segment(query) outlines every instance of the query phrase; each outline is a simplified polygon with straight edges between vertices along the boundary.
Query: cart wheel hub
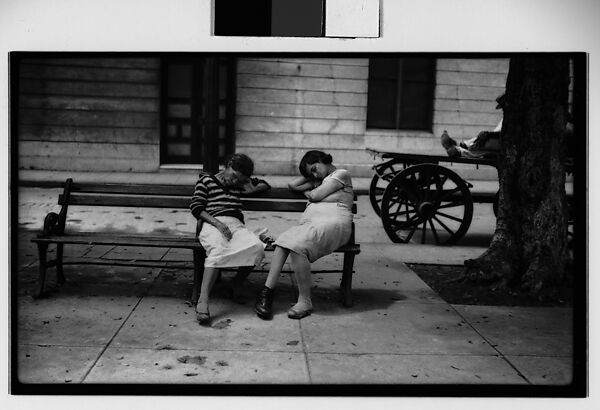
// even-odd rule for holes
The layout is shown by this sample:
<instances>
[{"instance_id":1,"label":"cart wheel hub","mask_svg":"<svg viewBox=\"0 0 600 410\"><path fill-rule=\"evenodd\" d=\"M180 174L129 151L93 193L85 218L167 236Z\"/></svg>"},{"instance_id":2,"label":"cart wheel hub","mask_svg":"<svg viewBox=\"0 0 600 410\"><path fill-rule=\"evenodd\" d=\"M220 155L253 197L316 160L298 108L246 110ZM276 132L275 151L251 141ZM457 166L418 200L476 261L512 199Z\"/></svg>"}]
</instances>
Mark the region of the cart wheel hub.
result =
<instances>
[{"instance_id":1,"label":"cart wheel hub","mask_svg":"<svg viewBox=\"0 0 600 410\"><path fill-rule=\"evenodd\" d=\"M419 213L422 217L426 219L430 219L435 213L435 209L436 209L433 203L429 202L426 201L421 203L418 208Z\"/></svg>"}]
</instances>

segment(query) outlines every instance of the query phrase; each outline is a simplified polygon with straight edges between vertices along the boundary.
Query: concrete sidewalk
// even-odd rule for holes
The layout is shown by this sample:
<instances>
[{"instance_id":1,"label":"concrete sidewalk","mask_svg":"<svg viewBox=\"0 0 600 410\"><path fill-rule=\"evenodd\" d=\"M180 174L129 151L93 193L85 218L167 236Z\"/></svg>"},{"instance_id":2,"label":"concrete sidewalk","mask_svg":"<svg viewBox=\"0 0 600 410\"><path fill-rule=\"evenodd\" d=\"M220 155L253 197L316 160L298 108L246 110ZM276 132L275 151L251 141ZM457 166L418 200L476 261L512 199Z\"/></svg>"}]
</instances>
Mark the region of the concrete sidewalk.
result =
<instances>
[{"instance_id":1,"label":"concrete sidewalk","mask_svg":"<svg viewBox=\"0 0 600 410\"><path fill-rule=\"evenodd\" d=\"M265 272L251 275L246 292L248 302L241 305L227 299L225 289L230 273L214 288L211 306L212 328L201 327L195 322L194 309L188 302L192 280L191 269L74 265L64 268L68 283L47 297L36 301L30 297L37 283L37 252L29 241L47 211L54 209L58 190L24 188L19 190L19 246L17 363L19 380L25 383L168 383L197 384L209 383L352 384L465 384L562 385L570 382L572 375L572 309L449 305L406 266L406 262L460 264L468 257L475 257L485 249L493 231L491 204L477 206L472 228L458 247L391 243L365 197L359 197L356 227L362 251L356 258L353 284L355 303L352 308L343 308L338 301L339 274L314 274L313 279L315 313L300 321L288 319L285 312L295 301L295 288L291 275L283 274L277 289L274 320L262 322L252 311L252 301L265 280ZM69 223L77 229L123 229L141 232L167 229L185 234L191 232L189 212L164 215L113 210L103 214L71 209ZM171 264L191 261L190 250L126 248L67 245L65 257L153 260ZM298 216L247 213L248 226L267 226L275 236ZM314 264L315 270L341 266L341 255L330 255ZM52 288L55 275L51 268L48 285Z\"/></svg>"}]
</instances>

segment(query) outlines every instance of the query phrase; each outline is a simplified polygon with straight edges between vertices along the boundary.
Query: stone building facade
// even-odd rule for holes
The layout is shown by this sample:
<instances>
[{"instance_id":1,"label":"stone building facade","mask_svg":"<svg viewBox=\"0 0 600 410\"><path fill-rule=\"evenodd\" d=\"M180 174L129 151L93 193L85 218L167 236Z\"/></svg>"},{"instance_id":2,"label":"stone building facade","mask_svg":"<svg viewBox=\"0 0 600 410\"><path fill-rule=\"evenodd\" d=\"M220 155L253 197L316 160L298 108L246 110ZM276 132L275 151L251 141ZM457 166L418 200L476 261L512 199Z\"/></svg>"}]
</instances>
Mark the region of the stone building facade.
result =
<instances>
[{"instance_id":1,"label":"stone building facade","mask_svg":"<svg viewBox=\"0 0 600 410\"><path fill-rule=\"evenodd\" d=\"M469 138L481 130L494 128L502 116L493 100L504 91L508 69L508 58L432 58L429 93L421 72L410 72L413 56L379 55L325 56L279 55L211 55L89 56L75 56L25 56L14 67L18 77L15 90L18 97L18 136L19 168L43 170L161 172L166 169L197 169L212 163L213 168L226 154L235 151L248 153L255 161L257 174L291 175L296 173L296 164L307 149L321 149L331 153L336 163L343 164L356 176L368 177L372 172L373 159L364 149L368 147L384 151L445 155L438 138L444 129L457 138ZM422 116L420 126L402 126L402 120L384 128L377 125L377 117L393 116L396 109L404 111L403 117ZM381 59L382 81L375 87L373 59ZM495 172L479 172L482 178L495 178ZM398 108L386 102L399 100Z\"/></svg>"}]
</instances>

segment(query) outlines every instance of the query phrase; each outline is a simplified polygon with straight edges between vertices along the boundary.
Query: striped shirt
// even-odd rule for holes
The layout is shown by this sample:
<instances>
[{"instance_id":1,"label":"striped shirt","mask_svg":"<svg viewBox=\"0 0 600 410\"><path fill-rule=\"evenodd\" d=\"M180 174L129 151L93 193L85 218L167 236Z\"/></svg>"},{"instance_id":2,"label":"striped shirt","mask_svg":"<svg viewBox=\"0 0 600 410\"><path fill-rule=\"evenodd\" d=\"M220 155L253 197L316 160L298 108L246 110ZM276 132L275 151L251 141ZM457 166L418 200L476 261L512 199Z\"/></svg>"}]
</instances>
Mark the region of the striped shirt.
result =
<instances>
[{"instance_id":1,"label":"striped shirt","mask_svg":"<svg viewBox=\"0 0 600 410\"><path fill-rule=\"evenodd\" d=\"M209 174L201 173L195 187L194 193L190 204L190 208L192 213L196 219L200 219L200 215L202 211L206 211L210 216L232 216L244 222L242 211L242 205L239 196L241 192L239 189L231 189L224 187L216 177Z\"/></svg>"}]
</instances>

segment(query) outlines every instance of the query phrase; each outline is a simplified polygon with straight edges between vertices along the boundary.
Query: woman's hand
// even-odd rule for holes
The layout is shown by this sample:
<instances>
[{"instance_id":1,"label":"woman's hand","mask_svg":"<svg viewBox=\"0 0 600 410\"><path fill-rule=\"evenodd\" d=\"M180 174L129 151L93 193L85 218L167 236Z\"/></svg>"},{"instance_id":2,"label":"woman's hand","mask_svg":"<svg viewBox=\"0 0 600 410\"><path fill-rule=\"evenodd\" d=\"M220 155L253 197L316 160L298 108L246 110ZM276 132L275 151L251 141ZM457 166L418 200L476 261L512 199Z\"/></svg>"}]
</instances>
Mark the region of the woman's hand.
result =
<instances>
[{"instance_id":1,"label":"woman's hand","mask_svg":"<svg viewBox=\"0 0 600 410\"><path fill-rule=\"evenodd\" d=\"M207 213L204 209L200 215L201 220L213 226L224 236L227 241L231 240L232 234L230 230L226 224Z\"/></svg>"},{"instance_id":2,"label":"woman's hand","mask_svg":"<svg viewBox=\"0 0 600 410\"><path fill-rule=\"evenodd\" d=\"M311 196L311 191L304 191L303 193L306 198L310 201L312 197Z\"/></svg>"},{"instance_id":3,"label":"woman's hand","mask_svg":"<svg viewBox=\"0 0 600 410\"><path fill-rule=\"evenodd\" d=\"M231 240L232 236L232 234L230 230L227 225L221 222L215 226L221 233L225 238L227 241Z\"/></svg>"},{"instance_id":4,"label":"woman's hand","mask_svg":"<svg viewBox=\"0 0 600 410\"><path fill-rule=\"evenodd\" d=\"M245 194L250 195L262 192L270 189L271 187L267 182L261 179L255 178L251 178L243 187L242 193Z\"/></svg>"}]
</instances>

